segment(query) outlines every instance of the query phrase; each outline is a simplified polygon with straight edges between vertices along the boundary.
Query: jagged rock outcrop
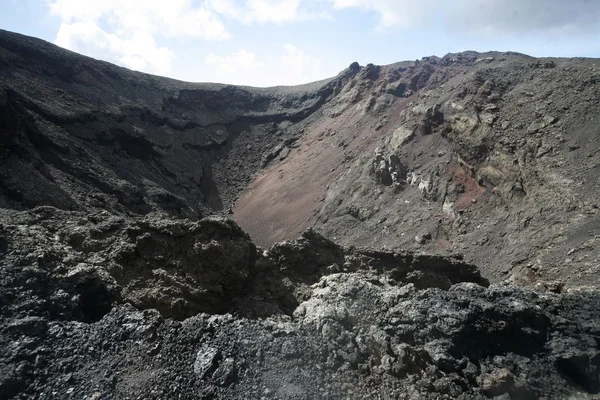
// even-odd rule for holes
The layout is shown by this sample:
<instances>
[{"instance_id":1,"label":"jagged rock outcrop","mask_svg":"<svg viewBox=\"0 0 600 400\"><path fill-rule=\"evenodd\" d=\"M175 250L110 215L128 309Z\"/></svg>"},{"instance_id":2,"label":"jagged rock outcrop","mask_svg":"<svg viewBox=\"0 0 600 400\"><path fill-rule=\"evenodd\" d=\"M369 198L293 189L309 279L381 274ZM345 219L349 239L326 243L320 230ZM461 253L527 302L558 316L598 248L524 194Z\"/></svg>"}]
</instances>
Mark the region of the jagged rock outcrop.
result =
<instances>
[{"instance_id":1,"label":"jagged rock outcrop","mask_svg":"<svg viewBox=\"0 0 600 400\"><path fill-rule=\"evenodd\" d=\"M395 398L487 398L497 396L519 399L583 397L600 392L600 297L596 291L542 294L506 285L489 285L474 266L455 259L428 255L341 247L310 230L297 240L282 242L266 250L257 249L235 222L220 218L174 221L154 214L135 220L102 213L90 215L42 207L26 212L4 210L0 216L0 302L0 390L6 398L40 397L123 398L135 392L137 397L290 398L361 398L377 396Z\"/></svg>"},{"instance_id":2,"label":"jagged rock outcrop","mask_svg":"<svg viewBox=\"0 0 600 400\"><path fill-rule=\"evenodd\" d=\"M594 100L600 98L597 82L600 76L595 60L574 59L540 60L515 53L463 54L382 67L376 79L361 82L358 75L348 82L338 98L342 102L347 87L359 88L336 129L346 135L336 140L348 142L348 137L370 144L355 152L326 184L323 203L313 227L328 236L338 238L344 245L366 245L396 249L415 249L444 254L460 253L482 267L484 274L494 281L510 280L525 284L560 285L564 288L597 284L599 259L595 252L600 215L596 199L598 194L598 134L591 124L599 111ZM379 111L369 105L389 100L389 85L399 79L404 82L412 77L419 83L411 86L410 96L395 98ZM430 240L413 240L424 232L431 234ZM292 160L285 160L278 168L283 169ZM393 164L401 166L395 176ZM276 191L285 191L285 185L280 185ZM358 109L365 112L356 117Z\"/></svg>"},{"instance_id":3,"label":"jagged rock outcrop","mask_svg":"<svg viewBox=\"0 0 600 400\"><path fill-rule=\"evenodd\" d=\"M194 218L227 210L268 156L264 151L281 143L291 144L298 135L296 125L336 94L353 71L347 70L336 78L301 87L260 89L217 84L193 84L134 72L64 50L43 41L0 30L0 207L21 208L49 205L68 210L103 210L144 215L156 209L174 216Z\"/></svg>"}]
</instances>

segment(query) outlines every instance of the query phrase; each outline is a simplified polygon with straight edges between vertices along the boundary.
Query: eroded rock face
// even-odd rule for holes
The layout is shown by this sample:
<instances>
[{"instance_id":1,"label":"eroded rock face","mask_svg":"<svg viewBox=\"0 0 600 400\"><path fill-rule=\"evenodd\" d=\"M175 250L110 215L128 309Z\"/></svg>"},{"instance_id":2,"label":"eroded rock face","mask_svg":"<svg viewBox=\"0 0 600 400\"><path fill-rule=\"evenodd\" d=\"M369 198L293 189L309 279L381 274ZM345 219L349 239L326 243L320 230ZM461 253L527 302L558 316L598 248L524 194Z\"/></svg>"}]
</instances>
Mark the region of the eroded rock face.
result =
<instances>
[{"instance_id":1,"label":"eroded rock face","mask_svg":"<svg viewBox=\"0 0 600 400\"><path fill-rule=\"evenodd\" d=\"M346 112L329 124L345 136L337 141L369 143L349 157L347 162L327 184L322 206L312 227L345 245L367 246L399 250L412 249L442 254L461 253L468 260L479 265L486 277L495 282L508 280L528 285L574 287L597 284L599 259L596 250L600 233L598 197L598 135L589 118L599 113L593 100L600 97L598 86L590 83L599 80L597 61L561 60L541 60L514 53L479 54L469 52L379 68L376 79L360 80L360 74L349 80L336 101L346 100ZM351 101L342 94L355 93ZM398 95L388 103L391 93Z\"/></svg>"},{"instance_id":2,"label":"eroded rock face","mask_svg":"<svg viewBox=\"0 0 600 400\"><path fill-rule=\"evenodd\" d=\"M9 399L43 395L89 398L121 398L135 391L140 396L258 398L363 398L377 395L394 398L485 398L492 395L513 398L584 396L600 391L600 354L597 341L600 336L600 297L594 290L562 294L541 294L507 285L489 285L474 266L457 259L421 254L340 247L312 230L304 233L298 240L282 242L266 250L257 249L235 222L221 218L173 221L157 214L134 219L102 213L91 215L42 207L26 212L3 210L0 216L0 314L0 390Z\"/></svg>"},{"instance_id":3,"label":"eroded rock face","mask_svg":"<svg viewBox=\"0 0 600 400\"><path fill-rule=\"evenodd\" d=\"M113 244L109 250L112 261L111 273L123 289L122 298L140 308L156 308L165 315L177 318L192 316L200 312L224 312L223 306L244 290L256 257L256 248L249 238L233 221L219 218L206 218L194 223L186 221L158 220L149 219L125 229L126 239Z\"/></svg>"},{"instance_id":4,"label":"eroded rock face","mask_svg":"<svg viewBox=\"0 0 600 400\"><path fill-rule=\"evenodd\" d=\"M37 208L26 214L18 214L19 225L2 225L7 239L6 250L12 256L3 262L16 266L26 264L19 274L32 274L35 283L39 279L48 279L46 290L66 291L62 296L76 296L78 306L69 305L74 313L54 316L79 319L86 321L99 319L117 302L126 301L141 309L156 308L168 317L183 318L202 312L221 312L229 310L227 304L246 290L245 286L255 264L257 250L248 236L233 221L217 217L206 218L196 222L185 220L173 220L158 216L149 216L144 219L130 220L104 213L87 216L75 213L75 219L65 220L65 213L52 207ZM33 242L39 229L44 229L47 241ZM45 226L35 225L39 218Z\"/></svg>"},{"instance_id":5,"label":"eroded rock face","mask_svg":"<svg viewBox=\"0 0 600 400\"><path fill-rule=\"evenodd\" d=\"M206 215L226 212L257 171L273 158L283 159L302 128L297 123L316 111L338 91L342 82L356 73L349 69L336 78L301 87L257 89L215 84L194 84L138 73L72 53L40 40L0 30L0 202L0 206L17 209L48 205L66 210L105 211L145 215L156 210L174 217L199 218ZM272 156L267 152L281 143L285 144Z\"/></svg>"}]
</instances>

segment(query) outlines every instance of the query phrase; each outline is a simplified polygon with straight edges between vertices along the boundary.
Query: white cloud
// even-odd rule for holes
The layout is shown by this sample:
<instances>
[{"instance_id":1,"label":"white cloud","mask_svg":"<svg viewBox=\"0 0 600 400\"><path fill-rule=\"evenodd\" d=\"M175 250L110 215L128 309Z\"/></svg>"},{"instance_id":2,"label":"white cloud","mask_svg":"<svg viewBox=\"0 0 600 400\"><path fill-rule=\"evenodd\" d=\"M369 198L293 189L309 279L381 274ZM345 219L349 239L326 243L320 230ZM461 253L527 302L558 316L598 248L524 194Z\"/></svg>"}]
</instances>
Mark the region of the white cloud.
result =
<instances>
[{"instance_id":1,"label":"white cloud","mask_svg":"<svg viewBox=\"0 0 600 400\"><path fill-rule=\"evenodd\" d=\"M242 49L242 50L227 56L218 56L213 53L209 53L205 60L206 65L213 65L217 67L217 73L221 75L233 74L241 70L245 70L259 68L264 66L264 63L258 61L255 54Z\"/></svg>"},{"instance_id":2,"label":"white cloud","mask_svg":"<svg viewBox=\"0 0 600 400\"><path fill-rule=\"evenodd\" d=\"M219 16L202 4L194 6L191 0L112 0L92 1L70 0L51 0L50 7L51 14L58 16L66 23L85 21L92 21L97 22L101 19L108 22L115 30L118 35L137 30L170 37L180 37L189 36L202 38L208 40L221 40L229 38L229 34Z\"/></svg>"},{"instance_id":3,"label":"white cloud","mask_svg":"<svg viewBox=\"0 0 600 400\"><path fill-rule=\"evenodd\" d=\"M328 17L323 10L324 0L107 0L45 0L52 15L60 18L62 22L54 42L65 48L141 71L169 75L176 57L171 49L158 43L158 39L179 38L183 39L196 38L215 41L228 39L231 35L224 24L222 18L232 19L247 24L282 23ZM320 64L319 60L290 45L285 45L285 55L280 57L280 63L270 61L269 65L278 65L269 75L250 78L251 74L266 66L263 62L258 61L255 54L244 50L225 56L209 53L205 59L205 64L213 67L218 76L231 83L230 75L245 71L236 82L251 83L277 82L275 76L282 76L282 83L294 83L318 75Z\"/></svg>"},{"instance_id":4,"label":"white cloud","mask_svg":"<svg viewBox=\"0 0 600 400\"><path fill-rule=\"evenodd\" d=\"M284 47L286 53L281 58L281 65L284 67L290 68L293 73L304 81L306 81L305 77L309 79L309 80L318 75L321 65L321 60L315 57L309 55L294 46L290 44L286 44Z\"/></svg>"},{"instance_id":5,"label":"white cloud","mask_svg":"<svg viewBox=\"0 0 600 400\"><path fill-rule=\"evenodd\" d=\"M254 53L243 50L224 56L211 53L205 58L205 64L214 67L214 75L218 81L233 84L238 84L254 86L270 86L274 84L285 85L292 85L310 82L325 78L321 60L305 52L290 44L285 44L281 57L269 57L266 62L260 61Z\"/></svg>"},{"instance_id":6,"label":"white cloud","mask_svg":"<svg viewBox=\"0 0 600 400\"><path fill-rule=\"evenodd\" d=\"M590 29L596 29L600 23L600 0L555 0L537 1L515 0L454 0L450 1L436 0L327 0L335 9L354 8L377 12L380 17L380 28L385 29L394 26L407 29L417 27L429 27L442 22L449 28L454 30L517 34L530 32L559 33L580 33Z\"/></svg>"},{"instance_id":7,"label":"white cloud","mask_svg":"<svg viewBox=\"0 0 600 400\"><path fill-rule=\"evenodd\" d=\"M202 5L194 6L190 0L114 0L92 1L68 0L49 0L50 14L60 17L62 23L55 39L57 45L94 57L117 63L133 69L166 75L171 70L172 62L175 58L174 52L164 46L159 46L156 41L156 36L176 38L193 37L208 40L224 40L230 36L218 15Z\"/></svg>"},{"instance_id":8,"label":"white cloud","mask_svg":"<svg viewBox=\"0 0 600 400\"><path fill-rule=\"evenodd\" d=\"M271 23L280 24L288 22L292 22L319 19L330 19L329 15L323 8L323 4L321 0L247 0L243 1L235 0L207 0L207 6L218 14L232 18L247 24L259 23L260 24Z\"/></svg>"},{"instance_id":9,"label":"white cloud","mask_svg":"<svg viewBox=\"0 0 600 400\"><path fill-rule=\"evenodd\" d=\"M147 70L160 74L165 74L170 71L172 62L175 58L174 54L167 47L158 47L152 36L140 31L134 31L127 40L116 35L106 33L93 22L76 22L71 24L62 24L57 35L55 43L60 46L85 54L89 54L101 59L112 61L136 70Z\"/></svg>"},{"instance_id":10,"label":"white cloud","mask_svg":"<svg viewBox=\"0 0 600 400\"><path fill-rule=\"evenodd\" d=\"M402 28L410 28L420 24L423 20L425 16L436 3L432 0L409 1L401 0L392 1L384 0L329 0L335 9L354 8L377 12L380 16L380 28L384 28L394 26L399 26ZM437 2L438 8L441 2Z\"/></svg>"},{"instance_id":11,"label":"white cloud","mask_svg":"<svg viewBox=\"0 0 600 400\"><path fill-rule=\"evenodd\" d=\"M301 0L283 0L279 1L261 0L247 0L247 7L249 11L249 15L258 22L262 23L269 22L281 23L295 20L299 17L298 8L300 4Z\"/></svg>"},{"instance_id":12,"label":"white cloud","mask_svg":"<svg viewBox=\"0 0 600 400\"><path fill-rule=\"evenodd\" d=\"M210 40L220 40L228 38L229 34L220 17L232 18L247 24L282 23L323 18L330 18L331 11L352 8L378 13L380 20L379 28L399 27L407 29L437 25L441 22L451 29L457 30L514 33L547 31L564 32L584 31L591 28L596 28L600 22L600 0L547 0L543 1L509 0L290 0L91 0L46 0L50 5L51 13L60 17L66 23L89 21L98 22L99 18L104 18L117 28L117 34L137 29L172 37L192 36Z\"/></svg>"}]
</instances>

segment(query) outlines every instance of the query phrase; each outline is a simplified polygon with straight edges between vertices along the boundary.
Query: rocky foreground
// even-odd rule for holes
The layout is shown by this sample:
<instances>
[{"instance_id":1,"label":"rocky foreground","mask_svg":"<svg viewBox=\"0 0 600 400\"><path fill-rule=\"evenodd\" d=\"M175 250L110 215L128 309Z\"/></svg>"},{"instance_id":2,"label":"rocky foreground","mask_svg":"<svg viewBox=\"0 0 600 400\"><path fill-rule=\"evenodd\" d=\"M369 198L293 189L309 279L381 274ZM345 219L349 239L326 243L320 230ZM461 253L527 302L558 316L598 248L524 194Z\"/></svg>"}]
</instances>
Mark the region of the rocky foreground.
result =
<instances>
[{"instance_id":1,"label":"rocky foreground","mask_svg":"<svg viewBox=\"0 0 600 400\"><path fill-rule=\"evenodd\" d=\"M595 291L572 291L564 294L538 293L507 285L490 285L474 266L454 258L341 247L309 230L297 240L279 243L266 250L259 249L233 221L215 217L194 221L168 219L154 214L141 218L127 218L104 213L88 214L61 211L52 207L40 207L27 211L2 211L0 229L0 390L3 398L144 399L249 398L282 399L345 398L482 399L596 398L600 388L600 295Z\"/></svg>"}]
</instances>

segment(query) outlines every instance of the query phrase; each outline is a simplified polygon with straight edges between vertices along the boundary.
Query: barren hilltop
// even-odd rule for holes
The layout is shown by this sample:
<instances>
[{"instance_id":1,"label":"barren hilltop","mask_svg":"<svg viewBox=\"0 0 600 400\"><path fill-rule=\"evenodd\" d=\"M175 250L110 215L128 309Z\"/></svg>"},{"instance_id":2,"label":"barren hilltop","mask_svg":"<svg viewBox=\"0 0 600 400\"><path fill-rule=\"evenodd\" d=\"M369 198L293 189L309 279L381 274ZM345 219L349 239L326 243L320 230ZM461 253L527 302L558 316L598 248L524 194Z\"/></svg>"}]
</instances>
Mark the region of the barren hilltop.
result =
<instances>
[{"instance_id":1,"label":"barren hilltop","mask_svg":"<svg viewBox=\"0 0 600 400\"><path fill-rule=\"evenodd\" d=\"M458 53L383 66L353 64L332 79L294 87L253 88L211 83L189 83L135 72L73 53L37 39L0 30L0 398L143 399L147 398L304 399L310 398L503 399L600 398L600 125L600 59L541 59L515 53Z\"/></svg>"}]
</instances>

